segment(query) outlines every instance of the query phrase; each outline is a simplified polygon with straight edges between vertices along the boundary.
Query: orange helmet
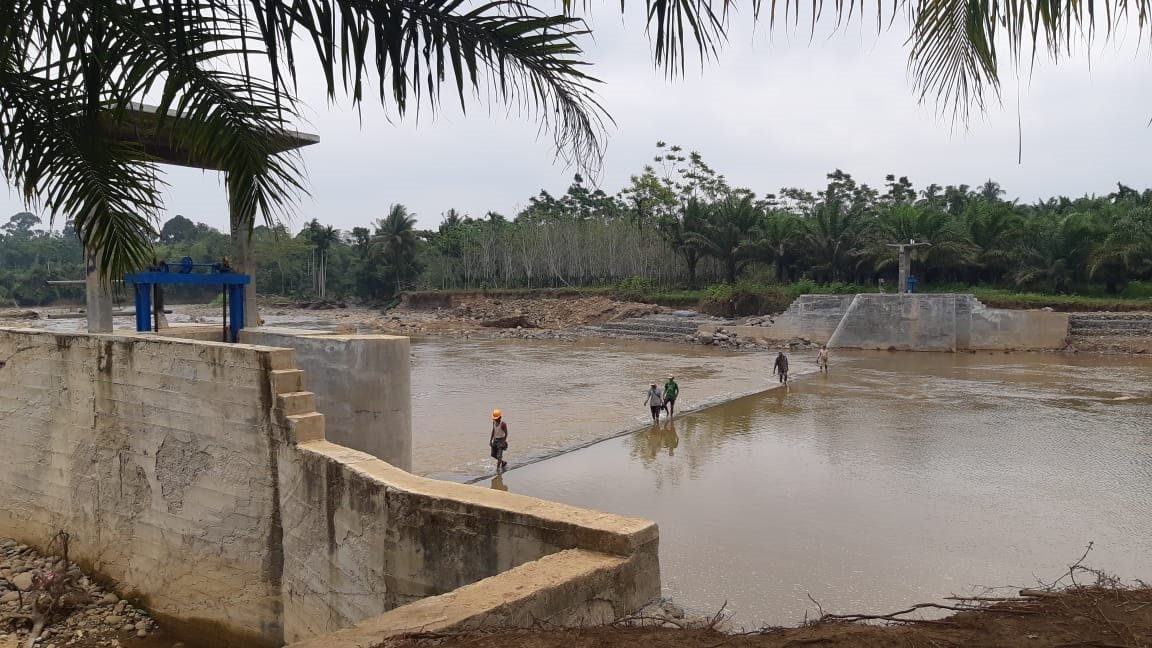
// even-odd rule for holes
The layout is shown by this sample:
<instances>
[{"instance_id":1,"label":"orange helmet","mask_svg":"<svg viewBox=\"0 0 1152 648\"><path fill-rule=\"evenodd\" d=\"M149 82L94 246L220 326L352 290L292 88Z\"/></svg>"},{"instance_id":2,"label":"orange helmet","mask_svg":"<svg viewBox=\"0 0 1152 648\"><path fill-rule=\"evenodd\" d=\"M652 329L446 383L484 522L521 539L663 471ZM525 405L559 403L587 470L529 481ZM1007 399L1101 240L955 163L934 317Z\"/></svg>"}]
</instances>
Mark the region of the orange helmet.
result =
<instances>
[{"instance_id":1,"label":"orange helmet","mask_svg":"<svg viewBox=\"0 0 1152 648\"><path fill-rule=\"evenodd\" d=\"M501 418L502 416L502 411L499 409L494 409L492 412L491 416L493 420L497 420Z\"/></svg>"}]
</instances>

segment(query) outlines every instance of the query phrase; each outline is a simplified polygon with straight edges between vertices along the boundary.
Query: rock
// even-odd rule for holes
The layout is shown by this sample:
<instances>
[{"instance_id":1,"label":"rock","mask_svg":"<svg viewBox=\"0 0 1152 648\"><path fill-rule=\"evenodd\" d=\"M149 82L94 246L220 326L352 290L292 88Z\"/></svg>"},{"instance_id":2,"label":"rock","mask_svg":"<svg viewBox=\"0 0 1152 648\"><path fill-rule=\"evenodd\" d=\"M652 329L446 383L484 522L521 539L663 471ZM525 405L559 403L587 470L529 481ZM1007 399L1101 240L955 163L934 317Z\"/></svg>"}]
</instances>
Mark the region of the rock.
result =
<instances>
[{"instance_id":1,"label":"rock","mask_svg":"<svg viewBox=\"0 0 1152 648\"><path fill-rule=\"evenodd\" d=\"M665 602L662 607L665 614L669 617L679 619L683 619L685 616L685 612L683 608L675 604L669 602Z\"/></svg>"},{"instance_id":2,"label":"rock","mask_svg":"<svg viewBox=\"0 0 1152 648\"><path fill-rule=\"evenodd\" d=\"M15 587L21 591L29 591L33 585L34 575L30 572L23 572L12 577L10 581Z\"/></svg>"},{"instance_id":3,"label":"rock","mask_svg":"<svg viewBox=\"0 0 1152 648\"><path fill-rule=\"evenodd\" d=\"M128 602L123 600L119 600L115 605L113 612L114 615L120 615L123 611Z\"/></svg>"},{"instance_id":4,"label":"rock","mask_svg":"<svg viewBox=\"0 0 1152 648\"><path fill-rule=\"evenodd\" d=\"M127 633L130 633L135 631L136 630L134 625L130 623L126 623L121 629L123 631Z\"/></svg>"},{"instance_id":5,"label":"rock","mask_svg":"<svg viewBox=\"0 0 1152 648\"><path fill-rule=\"evenodd\" d=\"M145 621L140 621L135 624L134 628L139 631L142 630L147 630L147 622Z\"/></svg>"},{"instance_id":6,"label":"rock","mask_svg":"<svg viewBox=\"0 0 1152 648\"><path fill-rule=\"evenodd\" d=\"M117 604L120 600L116 594L110 592L103 595L99 602L100 605L113 605Z\"/></svg>"},{"instance_id":7,"label":"rock","mask_svg":"<svg viewBox=\"0 0 1152 648\"><path fill-rule=\"evenodd\" d=\"M140 629L136 631L136 636L139 638L143 638L147 637L148 633L146 629Z\"/></svg>"},{"instance_id":8,"label":"rock","mask_svg":"<svg viewBox=\"0 0 1152 648\"><path fill-rule=\"evenodd\" d=\"M17 602L20 598L20 594L17 592L9 592L0 596L0 603L6 603Z\"/></svg>"},{"instance_id":9,"label":"rock","mask_svg":"<svg viewBox=\"0 0 1152 648\"><path fill-rule=\"evenodd\" d=\"M117 615L109 615L104 618L104 624L111 626L119 626L123 625L124 621L124 617Z\"/></svg>"}]
</instances>

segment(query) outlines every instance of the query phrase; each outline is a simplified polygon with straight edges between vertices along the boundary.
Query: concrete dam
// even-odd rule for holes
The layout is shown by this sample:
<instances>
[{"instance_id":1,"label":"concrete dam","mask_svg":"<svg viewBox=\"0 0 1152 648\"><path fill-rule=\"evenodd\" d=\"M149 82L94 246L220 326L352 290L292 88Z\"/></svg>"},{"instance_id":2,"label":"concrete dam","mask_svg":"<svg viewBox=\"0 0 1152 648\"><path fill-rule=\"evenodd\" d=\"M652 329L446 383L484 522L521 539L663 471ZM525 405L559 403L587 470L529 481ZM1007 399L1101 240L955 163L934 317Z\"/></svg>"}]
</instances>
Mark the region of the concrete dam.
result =
<instances>
[{"instance_id":1,"label":"concrete dam","mask_svg":"<svg viewBox=\"0 0 1152 648\"><path fill-rule=\"evenodd\" d=\"M802 338L835 348L873 350L932 351L995 350L1056 350L1066 347L1069 331L1070 314L1038 310L1013 310L988 308L971 294L929 293L894 294L863 293L851 295L802 295L768 327L724 327L745 337L779 340Z\"/></svg>"},{"instance_id":2,"label":"concrete dam","mask_svg":"<svg viewBox=\"0 0 1152 648\"><path fill-rule=\"evenodd\" d=\"M631 612L661 594L657 526L652 522L601 513L524 496L424 478L406 472L411 452L409 338L383 335L343 335L283 329L245 329L240 344L221 343L219 327L179 327L155 333L77 334L28 329L0 329L0 443L6 450L0 475L0 535L41 549L58 529L72 534L72 559L116 583L119 595L146 600L152 616L167 627L209 645L350 647L375 645L388 636L404 632L461 630L487 624L526 625L543 620L558 624L602 623Z\"/></svg>"}]
</instances>

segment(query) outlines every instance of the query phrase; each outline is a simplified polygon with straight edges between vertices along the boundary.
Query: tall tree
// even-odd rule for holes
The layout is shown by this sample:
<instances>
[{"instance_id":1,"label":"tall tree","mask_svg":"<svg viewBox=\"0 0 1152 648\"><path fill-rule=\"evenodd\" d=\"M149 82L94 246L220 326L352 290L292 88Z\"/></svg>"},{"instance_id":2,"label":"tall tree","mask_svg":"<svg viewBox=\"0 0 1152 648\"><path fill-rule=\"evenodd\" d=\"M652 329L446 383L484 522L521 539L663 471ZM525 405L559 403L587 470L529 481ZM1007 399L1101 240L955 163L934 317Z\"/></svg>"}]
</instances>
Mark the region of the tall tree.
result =
<instances>
[{"instance_id":1,"label":"tall tree","mask_svg":"<svg viewBox=\"0 0 1152 648\"><path fill-rule=\"evenodd\" d=\"M395 290L392 295L400 294L404 282L411 279L419 272L416 255L419 238L415 229L416 219L410 214L405 206L400 204L392 204L386 217L377 220L371 244L373 252L382 263L387 276L394 282Z\"/></svg>"},{"instance_id":2,"label":"tall tree","mask_svg":"<svg viewBox=\"0 0 1152 648\"><path fill-rule=\"evenodd\" d=\"M764 213L755 205L753 196L746 194L733 194L714 204L708 212L699 231L688 234L689 240L698 245L701 251L721 263L724 269L726 283L735 284L739 276L753 260L764 258L770 253L759 230Z\"/></svg>"}]
</instances>

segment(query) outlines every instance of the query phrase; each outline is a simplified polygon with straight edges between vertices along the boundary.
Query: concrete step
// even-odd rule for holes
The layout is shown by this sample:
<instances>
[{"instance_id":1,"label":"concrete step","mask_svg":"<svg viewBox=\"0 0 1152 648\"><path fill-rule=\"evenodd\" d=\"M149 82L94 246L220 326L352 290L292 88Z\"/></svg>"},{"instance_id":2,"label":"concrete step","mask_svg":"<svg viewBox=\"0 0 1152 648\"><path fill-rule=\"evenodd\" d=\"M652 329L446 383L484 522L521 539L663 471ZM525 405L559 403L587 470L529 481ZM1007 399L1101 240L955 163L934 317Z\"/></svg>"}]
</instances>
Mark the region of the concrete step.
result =
<instances>
[{"instance_id":1,"label":"concrete step","mask_svg":"<svg viewBox=\"0 0 1152 648\"><path fill-rule=\"evenodd\" d=\"M314 392L299 391L278 394L276 398L277 404L277 409L281 411L284 416L290 416L314 413L316 410Z\"/></svg>"},{"instance_id":2,"label":"concrete step","mask_svg":"<svg viewBox=\"0 0 1152 648\"><path fill-rule=\"evenodd\" d=\"M304 371L297 369L284 369L271 371L272 384L274 393L281 394L305 391L304 386Z\"/></svg>"},{"instance_id":3,"label":"concrete step","mask_svg":"<svg viewBox=\"0 0 1152 648\"><path fill-rule=\"evenodd\" d=\"M324 415L316 412L301 414L285 416L293 444L325 439L325 428Z\"/></svg>"}]
</instances>

